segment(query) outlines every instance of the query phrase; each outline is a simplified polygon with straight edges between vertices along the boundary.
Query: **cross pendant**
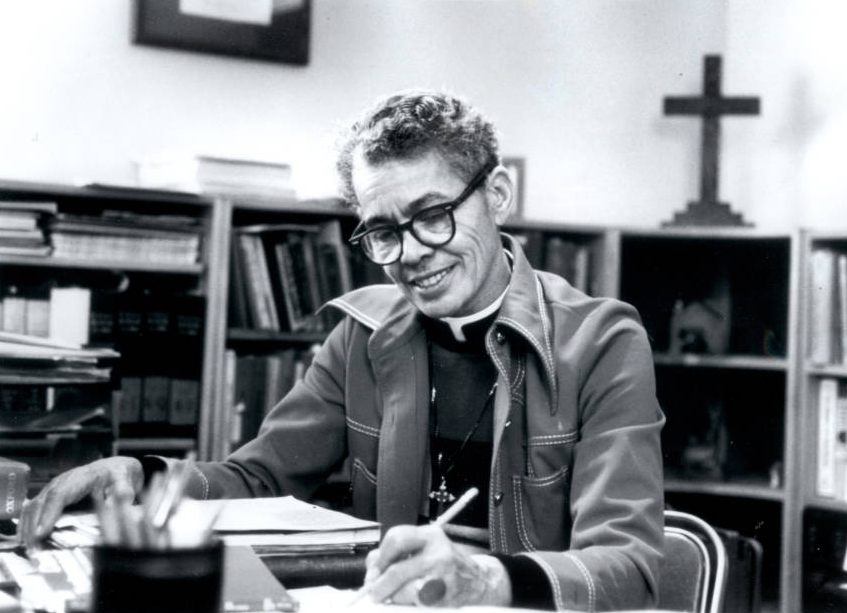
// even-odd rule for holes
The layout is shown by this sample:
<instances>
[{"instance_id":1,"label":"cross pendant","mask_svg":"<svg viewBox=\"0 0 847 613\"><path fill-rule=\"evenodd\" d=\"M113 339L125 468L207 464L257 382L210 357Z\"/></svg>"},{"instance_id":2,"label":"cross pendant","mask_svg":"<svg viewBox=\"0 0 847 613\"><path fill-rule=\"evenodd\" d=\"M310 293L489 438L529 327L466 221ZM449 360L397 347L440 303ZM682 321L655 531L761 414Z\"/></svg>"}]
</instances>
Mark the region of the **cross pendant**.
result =
<instances>
[{"instance_id":1,"label":"cross pendant","mask_svg":"<svg viewBox=\"0 0 847 613\"><path fill-rule=\"evenodd\" d=\"M429 493L429 498L437 503L436 512L436 516L440 516L444 511L447 503L452 502L457 498L447 490L445 479L442 478L441 482L437 490L434 490Z\"/></svg>"}]
</instances>

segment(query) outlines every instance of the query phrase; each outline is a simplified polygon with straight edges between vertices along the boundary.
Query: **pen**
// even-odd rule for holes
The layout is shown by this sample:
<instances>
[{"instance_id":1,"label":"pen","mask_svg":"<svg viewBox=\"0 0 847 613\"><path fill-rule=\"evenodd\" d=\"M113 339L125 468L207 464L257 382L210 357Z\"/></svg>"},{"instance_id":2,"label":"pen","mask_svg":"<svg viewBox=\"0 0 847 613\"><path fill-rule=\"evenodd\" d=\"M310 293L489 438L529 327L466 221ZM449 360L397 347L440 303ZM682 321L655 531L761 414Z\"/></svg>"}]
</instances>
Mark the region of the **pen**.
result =
<instances>
[{"instance_id":1,"label":"pen","mask_svg":"<svg viewBox=\"0 0 847 613\"><path fill-rule=\"evenodd\" d=\"M478 495L479 491L476 487L472 487L461 496L443 513L434 520L431 525L442 527L448 523L464 510L471 501ZM348 607L353 605L367 595L370 591L370 586L363 586L353 597L347 604Z\"/></svg>"}]
</instances>

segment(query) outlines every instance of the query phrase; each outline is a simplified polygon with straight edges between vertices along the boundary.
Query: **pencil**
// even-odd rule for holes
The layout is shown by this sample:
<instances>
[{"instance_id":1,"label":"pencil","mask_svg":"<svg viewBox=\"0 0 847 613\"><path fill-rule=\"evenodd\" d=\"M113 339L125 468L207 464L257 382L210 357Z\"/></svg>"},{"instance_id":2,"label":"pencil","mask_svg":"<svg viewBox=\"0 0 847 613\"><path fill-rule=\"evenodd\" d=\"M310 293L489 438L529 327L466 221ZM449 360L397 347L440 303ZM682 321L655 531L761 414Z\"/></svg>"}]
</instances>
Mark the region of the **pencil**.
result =
<instances>
[{"instance_id":1,"label":"pencil","mask_svg":"<svg viewBox=\"0 0 847 613\"><path fill-rule=\"evenodd\" d=\"M430 524L442 527L448 523L464 510L471 501L478 495L479 491L476 487L472 487L461 496L443 513ZM346 606L351 606L360 600L370 592L370 586L363 586L353 597Z\"/></svg>"}]
</instances>

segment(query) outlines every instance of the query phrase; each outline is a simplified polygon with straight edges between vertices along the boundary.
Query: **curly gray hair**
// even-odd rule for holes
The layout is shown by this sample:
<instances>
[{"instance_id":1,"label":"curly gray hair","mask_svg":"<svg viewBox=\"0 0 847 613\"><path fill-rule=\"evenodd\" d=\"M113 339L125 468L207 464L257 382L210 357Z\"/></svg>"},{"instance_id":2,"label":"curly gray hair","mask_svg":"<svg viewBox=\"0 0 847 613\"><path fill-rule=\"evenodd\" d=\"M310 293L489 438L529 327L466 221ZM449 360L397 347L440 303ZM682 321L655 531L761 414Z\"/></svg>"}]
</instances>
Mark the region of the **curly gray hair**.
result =
<instances>
[{"instance_id":1,"label":"curly gray hair","mask_svg":"<svg viewBox=\"0 0 847 613\"><path fill-rule=\"evenodd\" d=\"M409 160L431 151L437 151L452 165L464 180L469 180L486 162L500 162L497 134L493 124L461 98L448 94L425 90L409 90L396 93L380 100L346 131L339 146L339 154L336 165L341 182L342 195L349 205L357 206L358 202L352 184L353 154L359 150L369 164L378 164L385 161L398 159Z\"/></svg>"}]
</instances>

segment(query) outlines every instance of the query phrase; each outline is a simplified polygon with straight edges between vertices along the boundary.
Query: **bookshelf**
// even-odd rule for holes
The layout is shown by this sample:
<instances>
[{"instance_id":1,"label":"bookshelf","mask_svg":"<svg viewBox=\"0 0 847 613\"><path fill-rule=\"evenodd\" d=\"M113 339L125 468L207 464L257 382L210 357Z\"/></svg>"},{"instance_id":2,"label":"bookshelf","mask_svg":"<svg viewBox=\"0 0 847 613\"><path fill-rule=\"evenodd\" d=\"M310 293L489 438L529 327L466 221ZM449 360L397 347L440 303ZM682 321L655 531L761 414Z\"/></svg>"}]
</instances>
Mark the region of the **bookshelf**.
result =
<instances>
[{"instance_id":1,"label":"bookshelf","mask_svg":"<svg viewBox=\"0 0 847 613\"><path fill-rule=\"evenodd\" d=\"M806 231L802 235L801 299L800 306L803 341L797 368L799 374L800 448L798 455L800 486L798 490L800 521L797 527L802 549L802 609L810 612L842 610L847 608L847 591L837 588L847 580L847 481L847 233Z\"/></svg>"},{"instance_id":2,"label":"bookshelf","mask_svg":"<svg viewBox=\"0 0 847 613\"><path fill-rule=\"evenodd\" d=\"M616 296L638 308L654 350L658 397L668 420L662 434L665 463L666 501L670 506L697 514L713 524L758 539L763 545L763 605L765 610L799 611L801 541L796 449L800 441L797 426L803 421L796 408L798 344L797 308L800 244L798 235L767 233L749 229L703 229L619 230Z\"/></svg>"},{"instance_id":3,"label":"bookshelf","mask_svg":"<svg viewBox=\"0 0 847 613\"><path fill-rule=\"evenodd\" d=\"M101 383L39 375L14 381L2 378L7 364L0 366L0 381L7 397L26 389L45 390L30 410L57 413L61 407L46 398L76 394L71 403L76 407L106 405L106 426L54 427L36 435L22 431L6 432L23 454L45 469L32 481L35 488L62 470L111 453L180 455L196 447L203 436L201 394L206 366L203 347L208 286L206 277L213 201L195 196L101 185L82 187L0 180L0 307L5 314L0 321L3 330L47 336L54 317L59 330L73 322L86 329L85 346L114 348L121 353L107 382ZM70 288L85 299L69 311L53 298L57 288ZM11 226L27 227L25 240L9 243L2 229ZM7 401L0 412L7 415L15 410ZM23 320L15 307L24 304ZM146 403L156 392L157 403ZM126 385L134 381L135 393ZM128 321L136 328L124 329Z\"/></svg>"}]
</instances>

